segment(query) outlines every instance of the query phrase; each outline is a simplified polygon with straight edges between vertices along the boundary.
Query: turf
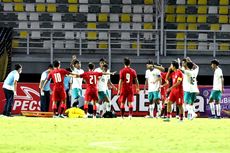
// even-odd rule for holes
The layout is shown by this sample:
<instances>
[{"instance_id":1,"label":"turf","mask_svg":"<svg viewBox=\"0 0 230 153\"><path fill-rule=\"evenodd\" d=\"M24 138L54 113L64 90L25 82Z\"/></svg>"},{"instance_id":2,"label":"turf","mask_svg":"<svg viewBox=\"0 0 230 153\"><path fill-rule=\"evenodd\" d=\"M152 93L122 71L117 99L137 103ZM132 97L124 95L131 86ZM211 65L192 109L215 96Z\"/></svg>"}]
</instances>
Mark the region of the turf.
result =
<instances>
[{"instance_id":1,"label":"turf","mask_svg":"<svg viewBox=\"0 0 230 153\"><path fill-rule=\"evenodd\" d=\"M207 119L198 119L191 121L185 120L182 124L175 119L168 123L164 122L160 119L132 118L132 120L127 119L123 120L121 118L111 119L63 119L41 118L12 117L14 118L0 118L0 153L104 153L158 153L230 153L230 120L228 119L215 120Z\"/></svg>"}]
</instances>

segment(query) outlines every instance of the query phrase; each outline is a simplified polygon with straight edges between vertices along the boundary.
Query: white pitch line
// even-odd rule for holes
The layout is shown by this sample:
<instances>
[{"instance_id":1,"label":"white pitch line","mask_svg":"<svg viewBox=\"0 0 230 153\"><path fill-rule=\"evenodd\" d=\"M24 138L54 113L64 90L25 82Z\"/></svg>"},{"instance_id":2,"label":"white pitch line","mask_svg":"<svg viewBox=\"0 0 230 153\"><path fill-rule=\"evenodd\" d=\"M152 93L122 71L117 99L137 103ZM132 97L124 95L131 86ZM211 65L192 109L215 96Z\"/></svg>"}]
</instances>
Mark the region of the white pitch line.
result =
<instances>
[{"instance_id":1,"label":"white pitch line","mask_svg":"<svg viewBox=\"0 0 230 153\"><path fill-rule=\"evenodd\" d=\"M125 142L121 141L100 141L102 142L98 141L100 142L93 142L89 144L90 146L97 147L106 148L116 150L123 150L126 148L119 146L119 145Z\"/></svg>"}]
</instances>

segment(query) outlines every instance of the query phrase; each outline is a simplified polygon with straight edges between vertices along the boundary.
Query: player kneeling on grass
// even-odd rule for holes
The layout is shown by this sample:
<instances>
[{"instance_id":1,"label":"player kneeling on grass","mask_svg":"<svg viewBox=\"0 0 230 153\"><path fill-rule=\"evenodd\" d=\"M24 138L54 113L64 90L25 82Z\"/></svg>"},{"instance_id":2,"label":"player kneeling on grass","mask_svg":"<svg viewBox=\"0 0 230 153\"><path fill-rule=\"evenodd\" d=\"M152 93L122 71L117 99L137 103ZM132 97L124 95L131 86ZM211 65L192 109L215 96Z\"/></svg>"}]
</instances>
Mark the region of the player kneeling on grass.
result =
<instances>
[{"instance_id":1,"label":"player kneeling on grass","mask_svg":"<svg viewBox=\"0 0 230 153\"><path fill-rule=\"evenodd\" d=\"M157 69L154 68L154 65L152 61L148 63L149 70L146 71L146 79L145 83L144 92L145 94L147 84L148 86L148 98L150 103L149 108L149 117L152 118L153 118L153 114L155 106L156 103L157 107L157 114L156 116L160 115L161 109L159 101L161 97L160 92L161 83L161 79L160 74L161 76L161 71Z\"/></svg>"},{"instance_id":2,"label":"player kneeling on grass","mask_svg":"<svg viewBox=\"0 0 230 153\"><path fill-rule=\"evenodd\" d=\"M79 102L77 101L75 101L72 106L73 107L68 109L65 111L65 115L66 114L68 118L83 118L85 115L84 111L82 109L78 108L78 106Z\"/></svg>"}]
</instances>

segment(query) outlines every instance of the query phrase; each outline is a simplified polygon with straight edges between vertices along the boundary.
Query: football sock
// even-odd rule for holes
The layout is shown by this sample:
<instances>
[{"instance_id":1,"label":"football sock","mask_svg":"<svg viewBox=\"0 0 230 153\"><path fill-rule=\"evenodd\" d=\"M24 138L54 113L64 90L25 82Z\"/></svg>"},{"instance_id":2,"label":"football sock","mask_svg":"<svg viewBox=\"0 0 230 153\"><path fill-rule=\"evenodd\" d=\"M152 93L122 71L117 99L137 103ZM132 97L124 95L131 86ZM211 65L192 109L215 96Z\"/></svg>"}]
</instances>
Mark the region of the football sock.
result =
<instances>
[{"instance_id":1,"label":"football sock","mask_svg":"<svg viewBox=\"0 0 230 153\"><path fill-rule=\"evenodd\" d=\"M63 113L66 107L66 104L62 103L60 107L61 107L60 114L64 114Z\"/></svg>"},{"instance_id":2,"label":"football sock","mask_svg":"<svg viewBox=\"0 0 230 153\"><path fill-rule=\"evenodd\" d=\"M178 115L180 116L180 119L182 122L183 118L183 114Z\"/></svg>"},{"instance_id":3,"label":"football sock","mask_svg":"<svg viewBox=\"0 0 230 153\"><path fill-rule=\"evenodd\" d=\"M84 104L84 109L86 115L88 112L88 104Z\"/></svg>"},{"instance_id":4,"label":"football sock","mask_svg":"<svg viewBox=\"0 0 230 153\"><path fill-rule=\"evenodd\" d=\"M132 116L133 112L133 105L131 103L129 106L129 116Z\"/></svg>"},{"instance_id":5,"label":"football sock","mask_svg":"<svg viewBox=\"0 0 230 153\"><path fill-rule=\"evenodd\" d=\"M217 116L221 116L221 108L220 104L216 104L216 108Z\"/></svg>"},{"instance_id":6,"label":"football sock","mask_svg":"<svg viewBox=\"0 0 230 153\"><path fill-rule=\"evenodd\" d=\"M170 118L171 117L171 113L169 112L167 112L167 118Z\"/></svg>"},{"instance_id":7,"label":"football sock","mask_svg":"<svg viewBox=\"0 0 230 153\"><path fill-rule=\"evenodd\" d=\"M122 102L120 107L121 111L121 117L124 117L125 108L123 103Z\"/></svg>"},{"instance_id":8,"label":"football sock","mask_svg":"<svg viewBox=\"0 0 230 153\"><path fill-rule=\"evenodd\" d=\"M106 102L106 111L111 111L111 106L110 102Z\"/></svg>"},{"instance_id":9,"label":"football sock","mask_svg":"<svg viewBox=\"0 0 230 153\"><path fill-rule=\"evenodd\" d=\"M149 116L152 117L153 117L154 106L156 106L154 104L150 104L149 107Z\"/></svg>"},{"instance_id":10,"label":"football sock","mask_svg":"<svg viewBox=\"0 0 230 153\"><path fill-rule=\"evenodd\" d=\"M93 115L96 116L97 109L97 105L93 105Z\"/></svg>"},{"instance_id":11,"label":"football sock","mask_svg":"<svg viewBox=\"0 0 230 153\"><path fill-rule=\"evenodd\" d=\"M57 109L57 104L55 103L53 103L52 107L54 115L56 115Z\"/></svg>"},{"instance_id":12,"label":"football sock","mask_svg":"<svg viewBox=\"0 0 230 153\"><path fill-rule=\"evenodd\" d=\"M211 114L214 115L215 115L215 107L213 102L209 103L211 111Z\"/></svg>"}]
</instances>

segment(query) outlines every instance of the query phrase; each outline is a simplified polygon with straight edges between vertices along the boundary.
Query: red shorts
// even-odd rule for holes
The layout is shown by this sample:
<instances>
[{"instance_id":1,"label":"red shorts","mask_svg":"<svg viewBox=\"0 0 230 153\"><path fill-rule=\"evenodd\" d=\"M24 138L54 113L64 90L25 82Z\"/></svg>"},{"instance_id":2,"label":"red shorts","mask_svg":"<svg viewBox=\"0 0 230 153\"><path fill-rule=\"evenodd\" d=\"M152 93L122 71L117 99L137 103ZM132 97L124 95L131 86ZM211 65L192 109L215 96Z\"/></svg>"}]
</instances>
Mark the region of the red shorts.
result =
<instances>
[{"instance_id":1,"label":"red shorts","mask_svg":"<svg viewBox=\"0 0 230 153\"><path fill-rule=\"evenodd\" d=\"M134 100L134 94L132 93L121 93L119 99L120 104L121 103L124 102L122 103L126 102L126 98L128 102L133 102Z\"/></svg>"},{"instance_id":2,"label":"red shorts","mask_svg":"<svg viewBox=\"0 0 230 153\"><path fill-rule=\"evenodd\" d=\"M57 88L53 88L52 99L52 100L56 102L61 101L59 102L64 101L65 101L67 96L66 95L65 89L63 88L64 89Z\"/></svg>"},{"instance_id":3,"label":"red shorts","mask_svg":"<svg viewBox=\"0 0 230 153\"><path fill-rule=\"evenodd\" d=\"M98 101L98 91L86 91L85 96L85 101L89 102L94 101Z\"/></svg>"},{"instance_id":4,"label":"red shorts","mask_svg":"<svg viewBox=\"0 0 230 153\"><path fill-rule=\"evenodd\" d=\"M171 91L169 95L169 96L168 100L174 103L175 101L177 105L182 105L184 103L183 100L183 92L173 91Z\"/></svg>"}]
</instances>

